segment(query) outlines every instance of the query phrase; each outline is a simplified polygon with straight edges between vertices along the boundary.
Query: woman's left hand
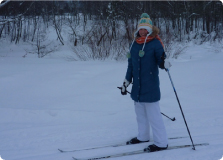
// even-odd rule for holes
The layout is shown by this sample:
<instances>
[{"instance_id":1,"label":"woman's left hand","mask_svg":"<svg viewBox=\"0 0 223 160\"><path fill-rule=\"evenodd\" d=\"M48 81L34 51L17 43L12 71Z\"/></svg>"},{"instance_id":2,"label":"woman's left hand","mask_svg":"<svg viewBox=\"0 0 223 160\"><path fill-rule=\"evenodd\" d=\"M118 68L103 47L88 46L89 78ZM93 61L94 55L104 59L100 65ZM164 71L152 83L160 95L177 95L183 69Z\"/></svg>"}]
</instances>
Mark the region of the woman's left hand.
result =
<instances>
[{"instance_id":1,"label":"woman's left hand","mask_svg":"<svg viewBox=\"0 0 223 160\"><path fill-rule=\"evenodd\" d=\"M165 69L169 70L172 65L171 64L169 60L167 59L165 59L164 65Z\"/></svg>"}]
</instances>

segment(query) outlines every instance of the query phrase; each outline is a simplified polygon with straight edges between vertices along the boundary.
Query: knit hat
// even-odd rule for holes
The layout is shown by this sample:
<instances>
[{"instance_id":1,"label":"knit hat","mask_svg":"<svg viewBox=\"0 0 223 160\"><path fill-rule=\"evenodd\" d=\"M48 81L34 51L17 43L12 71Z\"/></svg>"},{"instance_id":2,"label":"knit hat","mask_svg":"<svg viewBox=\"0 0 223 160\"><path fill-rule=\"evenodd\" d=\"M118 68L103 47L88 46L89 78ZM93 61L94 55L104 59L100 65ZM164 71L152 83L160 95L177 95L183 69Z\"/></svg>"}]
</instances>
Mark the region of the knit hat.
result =
<instances>
[{"instance_id":1,"label":"knit hat","mask_svg":"<svg viewBox=\"0 0 223 160\"><path fill-rule=\"evenodd\" d=\"M147 13L143 13L141 16L141 18L138 25L137 30L134 34L134 37L136 37L139 30L143 28L144 29L145 29L149 32L149 36L152 32L152 29L153 25L149 15Z\"/></svg>"},{"instance_id":2,"label":"knit hat","mask_svg":"<svg viewBox=\"0 0 223 160\"><path fill-rule=\"evenodd\" d=\"M152 29L153 27L152 22L148 14L147 13L143 13L141 16L141 18L138 25L137 30L134 34L134 38L136 38L139 30L141 29L145 29L149 32L146 37L144 43L143 48L142 46L142 50L139 51L139 56L142 57L144 56L145 52L143 51L145 46L146 41L148 36L152 34L153 30ZM131 57L131 53L129 51L127 54L128 59L129 58ZM130 47L130 51L131 49L133 44L135 40L133 40L131 45Z\"/></svg>"}]
</instances>

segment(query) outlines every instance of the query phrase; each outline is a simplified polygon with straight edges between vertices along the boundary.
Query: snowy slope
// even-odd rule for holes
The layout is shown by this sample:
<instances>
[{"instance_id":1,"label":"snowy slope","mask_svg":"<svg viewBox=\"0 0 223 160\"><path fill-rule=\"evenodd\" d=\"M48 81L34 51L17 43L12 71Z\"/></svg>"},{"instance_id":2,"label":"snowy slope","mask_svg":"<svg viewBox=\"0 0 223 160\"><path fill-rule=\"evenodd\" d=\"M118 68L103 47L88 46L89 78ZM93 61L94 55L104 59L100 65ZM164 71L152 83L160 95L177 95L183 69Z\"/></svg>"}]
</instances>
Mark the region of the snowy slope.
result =
<instances>
[{"instance_id":1,"label":"snowy slope","mask_svg":"<svg viewBox=\"0 0 223 160\"><path fill-rule=\"evenodd\" d=\"M8 56L2 49L0 61L0 154L3 159L8 160L71 160L73 156L77 157L96 156L102 154L118 153L146 147L150 143L137 145L114 148L109 148L87 151L81 151L74 153L60 153L57 148L70 149L77 149L123 142L137 135L137 129L134 110L132 101L129 96L122 96L116 87L122 84L126 72L127 62L103 61L89 61L85 62L73 61L65 61L61 59L51 59L49 58L39 59L31 57L23 58L20 56ZM188 160L217 160L222 158L223 154L223 82L222 70L223 68L223 51L214 52L211 47L205 45L191 47L182 55L176 60L172 60L172 66L170 72L186 118L194 143L201 143L206 142L210 144L209 146L199 147L194 151L189 148L117 158L111 159L124 160L146 160L150 159L157 160L171 160L175 159ZM160 81L162 95L161 106L161 111L170 117L175 117L176 121L171 121L165 117L163 117L166 126L168 137L184 136L188 136L186 128L167 73L160 69ZM184 139L170 140L169 145L191 144L189 137Z\"/></svg>"}]
</instances>

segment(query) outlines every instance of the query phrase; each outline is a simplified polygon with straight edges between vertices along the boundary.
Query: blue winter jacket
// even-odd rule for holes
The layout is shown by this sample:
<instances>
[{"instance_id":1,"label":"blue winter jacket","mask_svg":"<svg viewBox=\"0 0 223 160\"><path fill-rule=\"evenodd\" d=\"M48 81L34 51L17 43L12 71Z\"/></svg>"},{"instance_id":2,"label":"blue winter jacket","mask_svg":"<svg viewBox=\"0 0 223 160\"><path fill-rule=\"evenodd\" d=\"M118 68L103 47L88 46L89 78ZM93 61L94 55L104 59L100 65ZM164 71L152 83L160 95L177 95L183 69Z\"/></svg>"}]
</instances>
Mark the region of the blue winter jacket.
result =
<instances>
[{"instance_id":1,"label":"blue winter jacket","mask_svg":"<svg viewBox=\"0 0 223 160\"><path fill-rule=\"evenodd\" d=\"M159 83L159 71L158 67L160 67L161 63L163 63L161 56L165 53L160 41L156 39L153 40L145 44L144 51L145 53L143 57L139 57L139 51L142 50L143 44L139 44L135 42L133 44L130 51L131 56L128 60L128 66L126 76L125 78L131 83L133 79L133 84L131 92L131 97L134 101L141 102L155 102L159 101L161 96L160 92Z\"/></svg>"}]
</instances>

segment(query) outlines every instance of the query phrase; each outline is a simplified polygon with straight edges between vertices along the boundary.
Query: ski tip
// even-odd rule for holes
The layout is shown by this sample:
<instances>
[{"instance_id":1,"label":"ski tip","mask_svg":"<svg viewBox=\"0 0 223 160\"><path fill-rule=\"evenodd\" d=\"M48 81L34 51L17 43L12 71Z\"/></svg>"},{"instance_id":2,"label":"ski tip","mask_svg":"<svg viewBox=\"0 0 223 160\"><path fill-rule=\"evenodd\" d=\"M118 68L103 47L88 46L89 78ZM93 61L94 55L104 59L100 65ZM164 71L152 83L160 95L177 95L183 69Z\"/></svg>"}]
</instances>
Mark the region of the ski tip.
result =
<instances>
[{"instance_id":1,"label":"ski tip","mask_svg":"<svg viewBox=\"0 0 223 160\"><path fill-rule=\"evenodd\" d=\"M175 117L171 120L174 121L176 120Z\"/></svg>"},{"instance_id":2,"label":"ski tip","mask_svg":"<svg viewBox=\"0 0 223 160\"><path fill-rule=\"evenodd\" d=\"M63 152L63 150L59 149L58 149L62 154Z\"/></svg>"}]
</instances>

